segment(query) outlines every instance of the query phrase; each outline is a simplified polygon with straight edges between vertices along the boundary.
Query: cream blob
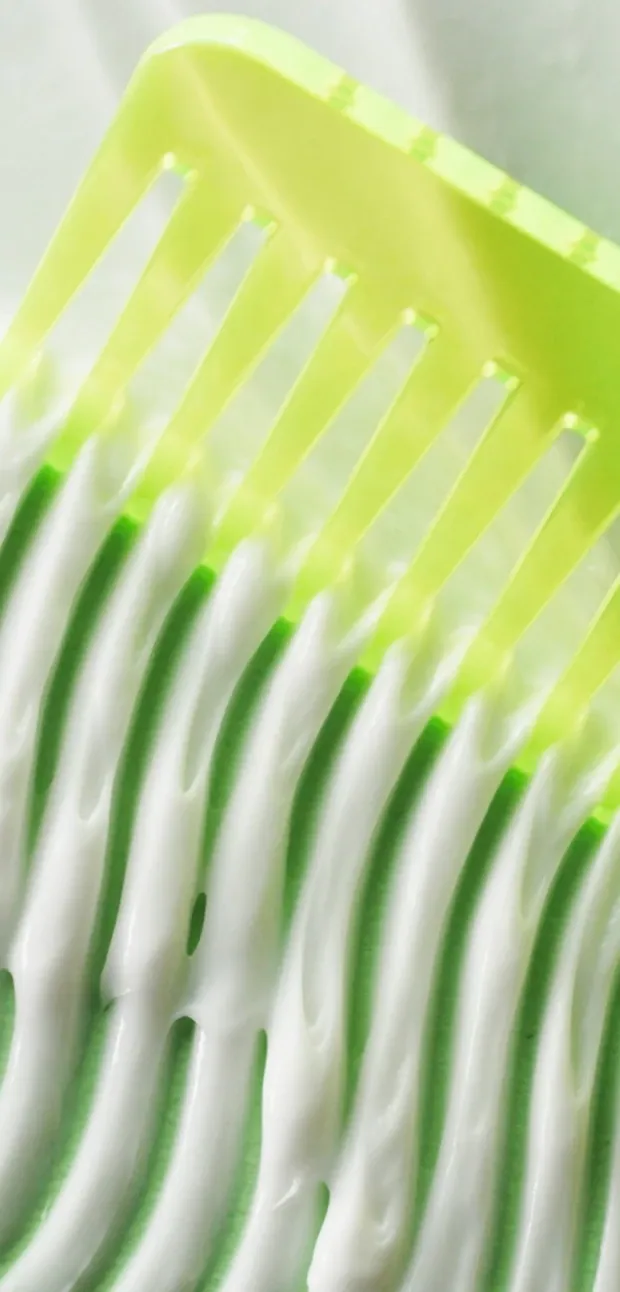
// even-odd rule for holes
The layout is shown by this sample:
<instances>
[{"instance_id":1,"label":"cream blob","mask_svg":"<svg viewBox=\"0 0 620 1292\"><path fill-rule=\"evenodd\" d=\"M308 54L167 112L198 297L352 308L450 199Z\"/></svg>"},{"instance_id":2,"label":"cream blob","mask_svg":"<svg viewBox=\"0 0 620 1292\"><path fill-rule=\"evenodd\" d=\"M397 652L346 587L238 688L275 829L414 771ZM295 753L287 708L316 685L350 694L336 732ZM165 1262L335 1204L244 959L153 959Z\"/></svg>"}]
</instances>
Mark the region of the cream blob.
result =
<instances>
[{"instance_id":1,"label":"cream blob","mask_svg":"<svg viewBox=\"0 0 620 1292\"><path fill-rule=\"evenodd\" d=\"M215 741L233 691L247 663L276 618L286 591L281 578L273 571L270 553L261 543L247 541L232 555L193 631L164 707L138 805L121 901L103 979L105 991L113 1000L104 1056L91 1110L70 1171L58 1196L33 1239L1 1282L3 1291L64 1292L91 1267L125 1213L152 1137L154 1114L171 1024L181 1001L186 972L186 939L198 878L202 821Z\"/></svg>"},{"instance_id":2,"label":"cream blob","mask_svg":"<svg viewBox=\"0 0 620 1292\"><path fill-rule=\"evenodd\" d=\"M206 503L201 482L191 480L168 491L159 501L148 525L123 568L82 667L70 707L60 760L42 827L19 925L7 959L15 989L15 1017L9 1060L0 1092L0 1238L7 1233L19 1214L33 1184L39 1180L50 1138L57 1128L66 1088L74 1070L87 985L87 960L100 899L113 789L121 750L135 702L158 633L176 594L203 554L206 542Z\"/></svg>"},{"instance_id":3,"label":"cream blob","mask_svg":"<svg viewBox=\"0 0 620 1292\"><path fill-rule=\"evenodd\" d=\"M342 1153L329 1180L330 1201L312 1258L308 1279L311 1292L373 1292L393 1287L400 1274L405 1257L415 1185L418 1135L418 1100L426 1022L437 961L452 899L471 845L498 786L525 735L524 719L505 720L493 701L481 696L470 702L437 761L405 828L384 919L371 1019L351 1121Z\"/></svg>"}]
</instances>

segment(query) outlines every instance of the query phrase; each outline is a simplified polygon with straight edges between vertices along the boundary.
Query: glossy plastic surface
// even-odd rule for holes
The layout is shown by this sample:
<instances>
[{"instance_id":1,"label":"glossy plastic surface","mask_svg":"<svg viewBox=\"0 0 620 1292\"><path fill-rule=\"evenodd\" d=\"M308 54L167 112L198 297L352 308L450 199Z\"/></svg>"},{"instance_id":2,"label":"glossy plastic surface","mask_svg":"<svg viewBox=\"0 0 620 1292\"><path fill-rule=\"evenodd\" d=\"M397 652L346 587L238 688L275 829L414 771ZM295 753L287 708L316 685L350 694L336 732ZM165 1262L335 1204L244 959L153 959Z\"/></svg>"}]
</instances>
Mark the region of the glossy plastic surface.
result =
<instances>
[{"instance_id":1,"label":"glossy plastic surface","mask_svg":"<svg viewBox=\"0 0 620 1292\"><path fill-rule=\"evenodd\" d=\"M257 217L267 228L266 240L162 436L129 510L143 517L164 486L189 467L203 438L315 283L329 269L347 282L342 302L290 392L257 455L225 507L208 560L218 564L242 537L268 526L277 498L400 327L416 325L426 332L421 356L363 452L327 522L308 547L291 606L296 615L319 588L346 578L361 539L477 383L493 372L505 381L505 396L409 563L393 587L367 661L374 668L390 641L415 633L453 572L561 431L569 425L588 440L572 473L519 561L469 651L460 674L459 697L501 668L529 626L615 516L620 506L618 335L620 331L620 251L488 164L420 124L287 36L244 19L191 19L152 47L138 68L117 114L0 347L0 395L25 376L61 313L132 210L165 168L173 167L185 177L185 190L155 251L81 391L50 456L63 469L91 429L114 422L126 385L242 220ZM545 707L534 744L537 750L572 729L618 662L620 588L613 588Z\"/></svg>"}]
</instances>

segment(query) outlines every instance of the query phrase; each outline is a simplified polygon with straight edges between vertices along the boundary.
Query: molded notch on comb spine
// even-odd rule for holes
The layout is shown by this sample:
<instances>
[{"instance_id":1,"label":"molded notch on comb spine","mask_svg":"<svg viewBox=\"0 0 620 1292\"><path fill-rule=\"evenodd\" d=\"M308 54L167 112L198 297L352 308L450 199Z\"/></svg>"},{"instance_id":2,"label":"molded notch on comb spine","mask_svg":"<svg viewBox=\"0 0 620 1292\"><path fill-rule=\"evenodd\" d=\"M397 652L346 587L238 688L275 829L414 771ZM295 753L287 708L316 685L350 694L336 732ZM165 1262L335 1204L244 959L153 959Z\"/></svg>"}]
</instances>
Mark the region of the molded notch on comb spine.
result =
<instances>
[{"instance_id":1,"label":"molded notch on comb spine","mask_svg":"<svg viewBox=\"0 0 620 1292\"><path fill-rule=\"evenodd\" d=\"M393 300L384 305L379 293L373 293L365 284L355 281L325 332L315 351L294 386L266 442L221 522L219 541L227 545L236 541L240 532L261 523L277 496L370 368L399 325L399 310Z\"/></svg>"},{"instance_id":2,"label":"molded notch on comb spine","mask_svg":"<svg viewBox=\"0 0 620 1292\"><path fill-rule=\"evenodd\" d=\"M168 475L170 454L178 458L178 467L182 467L240 385L254 368L264 352L288 320L320 273L323 265L316 259L305 260L297 246L283 230L276 229L260 251L232 302L216 335L165 432L161 453L157 449L140 492L148 498L157 496Z\"/></svg>"},{"instance_id":3,"label":"molded notch on comb spine","mask_svg":"<svg viewBox=\"0 0 620 1292\"><path fill-rule=\"evenodd\" d=\"M373 655L378 656L388 641L394 640L415 627L415 619L427 602L432 600L534 465L558 430L558 424L563 412L552 399L539 398L526 385L509 396L479 443L406 572L395 588L378 631Z\"/></svg>"},{"instance_id":4,"label":"molded notch on comb spine","mask_svg":"<svg viewBox=\"0 0 620 1292\"><path fill-rule=\"evenodd\" d=\"M189 187L178 204L104 348L78 394L63 435L69 439L80 434L81 428L97 426L108 416L115 401L123 392L138 366L160 338L175 315L194 290L198 280L233 232L240 217L239 204L208 175Z\"/></svg>"}]
</instances>

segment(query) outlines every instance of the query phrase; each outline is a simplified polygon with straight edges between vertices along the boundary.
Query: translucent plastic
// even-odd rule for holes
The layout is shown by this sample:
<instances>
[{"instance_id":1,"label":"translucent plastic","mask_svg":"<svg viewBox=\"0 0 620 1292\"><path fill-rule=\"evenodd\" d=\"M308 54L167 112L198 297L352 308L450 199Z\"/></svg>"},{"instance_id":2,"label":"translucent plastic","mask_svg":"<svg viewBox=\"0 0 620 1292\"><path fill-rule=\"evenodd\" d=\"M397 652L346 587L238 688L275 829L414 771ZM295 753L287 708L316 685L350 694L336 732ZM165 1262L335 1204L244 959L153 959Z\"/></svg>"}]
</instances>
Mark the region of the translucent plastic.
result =
<instances>
[{"instance_id":1,"label":"translucent plastic","mask_svg":"<svg viewBox=\"0 0 620 1292\"><path fill-rule=\"evenodd\" d=\"M393 583L366 663L375 668L391 641L414 634L457 567L567 425L586 435L588 444L466 653L450 714L480 682L501 669L540 612L613 520L620 507L618 336L620 332L620 250L456 144L431 131L287 36L243 19L209 17L189 21L155 44L138 67L116 117L79 189L0 347L0 395L26 378L53 326L120 227L165 167L177 169L186 187L155 251L49 452L53 464L64 469L92 429L113 426L130 380L242 219L256 219L268 235L151 455L128 510L142 519L164 486L190 466L210 429L323 273L338 273L347 286L342 300L244 476L229 483L206 560L219 566L240 538L273 524L274 505L297 470L402 325L413 321L426 335L420 356L361 456L323 530L310 535L290 606L296 618L318 589L348 577L353 557L375 521L477 383L493 372L504 383L505 396L411 559ZM574 727L618 663L618 590L614 587L594 622L584 619L582 644L547 700L534 737L532 756ZM350 594L363 602L367 587L362 579Z\"/></svg>"}]
</instances>

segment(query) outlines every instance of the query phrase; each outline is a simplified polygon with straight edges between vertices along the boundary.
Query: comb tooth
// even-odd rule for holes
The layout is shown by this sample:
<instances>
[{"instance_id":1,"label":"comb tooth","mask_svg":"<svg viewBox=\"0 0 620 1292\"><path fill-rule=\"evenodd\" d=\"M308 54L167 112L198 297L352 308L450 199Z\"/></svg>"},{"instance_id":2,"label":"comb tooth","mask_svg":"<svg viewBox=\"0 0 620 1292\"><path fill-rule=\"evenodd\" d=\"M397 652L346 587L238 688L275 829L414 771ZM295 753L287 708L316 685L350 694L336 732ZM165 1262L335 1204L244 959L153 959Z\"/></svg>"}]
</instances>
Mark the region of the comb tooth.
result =
<instances>
[{"instance_id":1,"label":"comb tooth","mask_svg":"<svg viewBox=\"0 0 620 1292\"><path fill-rule=\"evenodd\" d=\"M141 362L157 342L176 313L191 294L210 263L233 232L240 219L239 203L233 201L208 178L189 187L174 211L149 261L105 345L79 393L70 414L65 433L70 436L72 427L99 425L105 418L116 398L126 385Z\"/></svg>"},{"instance_id":2,"label":"comb tooth","mask_svg":"<svg viewBox=\"0 0 620 1292\"><path fill-rule=\"evenodd\" d=\"M540 713L532 739L532 748L538 751L554 741L561 731L565 735L571 726L579 723L589 702L608 679L620 662L620 579L612 588L569 665L554 687Z\"/></svg>"},{"instance_id":3,"label":"comb tooth","mask_svg":"<svg viewBox=\"0 0 620 1292\"><path fill-rule=\"evenodd\" d=\"M78 189L28 288L19 308L0 346L0 398L21 378L31 359L121 226L143 196L158 172L160 153L155 130L147 146L141 138L138 147L132 150L127 124L119 118L117 125L110 130Z\"/></svg>"},{"instance_id":4,"label":"comb tooth","mask_svg":"<svg viewBox=\"0 0 620 1292\"><path fill-rule=\"evenodd\" d=\"M584 451L561 493L522 558L483 629L483 634L500 652L510 650L518 641L545 605L591 547L613 517L620 503L620 464L610 446L599 441Z\"/></svg>"},{"instance_id":5,"label":"comb tooth","mask_svg":"<svg viewBox=\"0 0 620 1292\"><path fill-rule=\"evenodd\" d=\"M379 631L380 645L415 627L414 614L435 596L531 469L556 433L561 412L558 407L542 398L538 400L527 387L519 387L500 409L475 449L415 556L409 568L397 585L386 609Z\"/></svg>"},{"instance_id":6,"label":"comb tooth","mask_svg":"<svg viewBox=\"0 0 620 1292\"><path fill-rule=\"evenodd\" d=\"M375 361L399 323L398 311L392 301L386 309L361 283L355 283L344 298L311 357L293 387L260 453L251 467L222 522L220 534L232 539L237 534L240 524L245 527L249 518L252 526L257 523Z\"/></svg>"},{"instance_id":7,"label":"comb tooth","mask_svg":"<svg viewBox=\"0 0 620 1292\"><path fill-rule=\"evenodd\" d=\"M156 450L141 487L141 495L154 496L168 473L181 467L295 310L321 271L321 262L306 262L285 232L278 229L268 239L259 252L235 296L202 362L195 373Z\"/></svg>"},{"instance_id":8,"label":"comb tooth","mask_svg":"<svg viewBox=\"0 0 620 1292\"><path fill-rule=\"evenodd\" d=\"M333 577L361 537L403 482L404 475L412 470L449 420L479 374L480 367L455 337L443 331L427 345L401 390L379 425L373 438L360 460L336 509L327 522L308 558L308 572L315 565L320 578L324 569L329 569Z\"/></svg>"}]
</instances>

